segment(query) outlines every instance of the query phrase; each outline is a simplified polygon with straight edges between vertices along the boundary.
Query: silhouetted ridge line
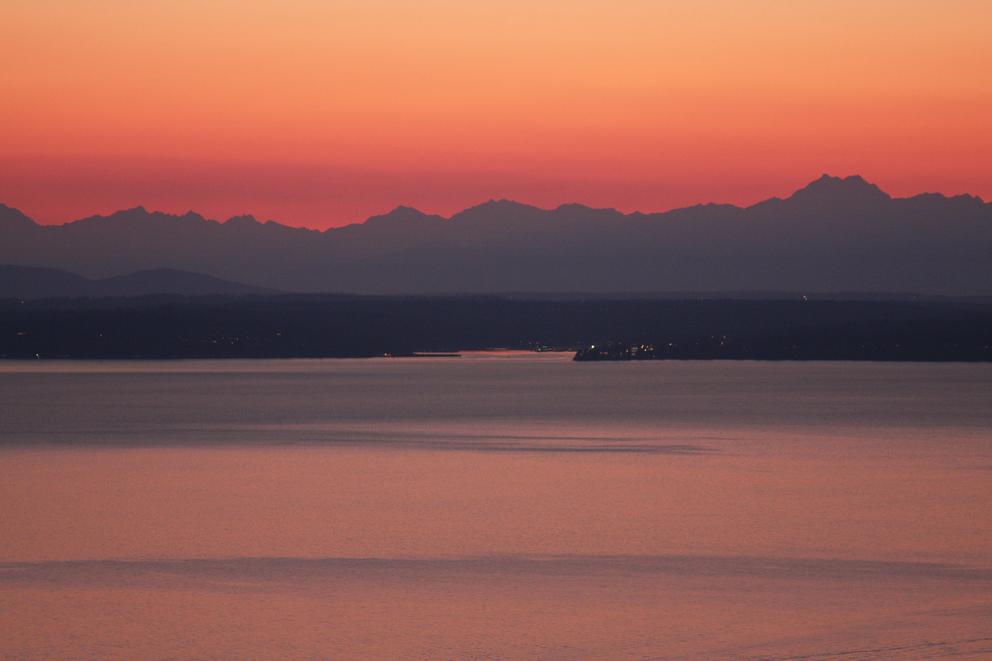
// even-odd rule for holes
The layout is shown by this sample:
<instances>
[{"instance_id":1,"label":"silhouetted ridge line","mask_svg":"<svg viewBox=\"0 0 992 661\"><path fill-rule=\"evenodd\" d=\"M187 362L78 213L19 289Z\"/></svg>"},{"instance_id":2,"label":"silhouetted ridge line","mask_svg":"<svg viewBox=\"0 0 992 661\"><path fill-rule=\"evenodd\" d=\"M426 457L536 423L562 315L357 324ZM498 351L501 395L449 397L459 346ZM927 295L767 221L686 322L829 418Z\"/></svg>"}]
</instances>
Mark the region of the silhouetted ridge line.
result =
<instances>
[{"instance_id":1,"label":"silhouetted ridge line","mask_svg":"<svg viewBox=\"0 0 992 661\"><path fill-rule=\"evenodd\" d=\"M323 231L295 228L243 214L218 223L191 211L179 217L138 207L103 216L93 216L60 226L39 226L15 209L0 206L0 263L60 268L96 279L160 267L210 274L228 280L285 291L408 294L528 292L718 292L722 291L883 292L965 296L992 295L992 207L976 196L927 194L895 199L860 176L823 176L785 198L773 198L745 208L727 204L704 204L658 213L624 213L572 203L549 210L505 199L487 201L444 218L404 205L362 223Z\"/></svg>"},{"instance_id":2,"label":"silhouetted ridge line","mask_svg":"<svg viewBox=\"0 0 992 661\"><path fill-rule=\"evenodd\" d=\"M147 296L157 294L172 294L192 296L270 294L274 291L216 278L208 275L167 268L150 269L119 276L100 279L91 279L63 270L41 267L29 267L0 265L0 298L34 299L39 298L74 298Z\"/></svg>"}]
</instances>

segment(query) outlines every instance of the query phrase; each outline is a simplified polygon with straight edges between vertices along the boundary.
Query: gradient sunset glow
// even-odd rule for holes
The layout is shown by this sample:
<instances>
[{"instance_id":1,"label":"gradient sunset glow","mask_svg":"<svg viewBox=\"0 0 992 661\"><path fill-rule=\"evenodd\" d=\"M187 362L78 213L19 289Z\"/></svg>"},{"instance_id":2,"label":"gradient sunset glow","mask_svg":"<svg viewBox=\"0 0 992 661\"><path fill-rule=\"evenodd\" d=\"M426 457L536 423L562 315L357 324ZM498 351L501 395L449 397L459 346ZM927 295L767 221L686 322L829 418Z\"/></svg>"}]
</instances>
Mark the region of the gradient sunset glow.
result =
<instances>
[{"instance_id":1,"label":"gradient sunset glow","mask_svg":"<svg viewBox=\"0 0 992 661\"><path fill-rule=\"evenodd\" d=\"M247 212L293 225L324 227L355 222L403 203L443 215L490 198L506 197L546 207L568 202L649 211L708 201L746 203L791 191L823 173L859 173L897 196L931 190L992 196L992 3L980 0L815 0L607 1L571 0L477 2L433 0L163 2L8 0L0 11L0 155L0 200L47 224L138 205L171 212L194 209L216 219Z\"/></svg>"}]
</instances>

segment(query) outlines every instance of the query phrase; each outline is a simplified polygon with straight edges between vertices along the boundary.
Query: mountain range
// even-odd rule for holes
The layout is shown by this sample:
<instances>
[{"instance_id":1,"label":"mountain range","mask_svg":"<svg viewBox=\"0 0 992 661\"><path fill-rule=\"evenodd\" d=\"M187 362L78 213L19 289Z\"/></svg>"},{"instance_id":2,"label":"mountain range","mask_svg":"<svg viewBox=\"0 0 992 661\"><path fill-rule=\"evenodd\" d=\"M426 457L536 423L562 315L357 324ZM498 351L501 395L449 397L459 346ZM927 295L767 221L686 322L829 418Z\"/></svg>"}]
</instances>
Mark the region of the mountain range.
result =
<instances>
[{"instance_id":1,"label":"mountain range","mask_svg":"<svg viewBox=\"0 0 992 661\"><path fill-rule=\"evenodd\" d=\"M893 292L941 295L992 295L992 205L973 195L946 196L932 193L896 199L859 176L841 178L825 175L785 198L772 198L748 207L710 203L659 213L629 213L570 204L547 210L507 200L492 200L445 218L402 206L358 224L319 232L239 215L221 223L192 212L178 216L136 208L51 226L39 225L18 210L0 204L0 264L65 269L95 279L160 269L195 272L253 287L285 291L402 294L541 292L838 292Z\"/></svg>"},{"instance_id":2,"label":"mountain range","mask_svg":"<svg viewBox=\"0 0 992 661\"><path fill-rule=\"evenodd\" d=\"M219 295L228 296L275 293L270 290L224 280L207 275L171 269L155 269L104 278L89 278L56 268L0 265L0 298L91 298L143 296L169 294L189 296Z\"/></svg>"}]
</instances>

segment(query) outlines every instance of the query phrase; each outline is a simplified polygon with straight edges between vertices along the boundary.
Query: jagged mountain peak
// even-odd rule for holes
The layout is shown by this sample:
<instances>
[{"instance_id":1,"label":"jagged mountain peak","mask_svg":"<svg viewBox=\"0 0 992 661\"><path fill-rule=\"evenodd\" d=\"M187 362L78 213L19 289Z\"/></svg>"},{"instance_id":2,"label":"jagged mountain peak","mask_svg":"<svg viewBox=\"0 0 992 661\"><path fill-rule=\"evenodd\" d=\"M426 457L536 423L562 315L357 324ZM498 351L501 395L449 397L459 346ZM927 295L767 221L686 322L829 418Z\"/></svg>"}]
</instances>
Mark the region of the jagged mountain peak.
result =
<instances>
[{"instance_id":1,"label":"jagged mountain peak","mask_svg":"<svg viewBox=\"0 0 992 661\"><path fill-rule=\"evenodd\" d=\"M107 215L98 214L67 223L66 225L84 225L108 223L114 224L119 223L175 222L196 223L214 222L208 220L200 214L191 210L181 215L173 214L161 211L151 211L140 205L134 207L113 212Z\"/></svg>"},{"instance_id":2,"label":"jagged mountain peak","mask_svg":"<svg viewBox=\"0 0 992 661\"><path fill-rule=\"evenodd\" d=\"M859 175L851 175L843 178L827 174L823 175L795 192L788 199L792 201L810 202L834 204L842 204L854 202L874 202L890 200L890 196L874 184L869 182Z\"/></svg>"}]
</instances>

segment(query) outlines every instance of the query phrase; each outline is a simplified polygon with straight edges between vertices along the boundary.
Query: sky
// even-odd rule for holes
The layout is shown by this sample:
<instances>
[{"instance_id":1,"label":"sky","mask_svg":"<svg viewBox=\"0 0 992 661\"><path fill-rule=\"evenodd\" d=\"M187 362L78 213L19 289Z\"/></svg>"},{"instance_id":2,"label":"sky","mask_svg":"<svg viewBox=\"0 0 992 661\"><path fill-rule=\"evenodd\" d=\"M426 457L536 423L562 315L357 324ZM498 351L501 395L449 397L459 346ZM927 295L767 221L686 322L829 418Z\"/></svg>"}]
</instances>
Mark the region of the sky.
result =
<instances>
[{"instance_id":1,"label":"sky","mask_svg":"<svg viewBox=\"0 0 992 661\"><path fill-rule=\"evenodd\" d=\"M861 174L896 196L931 191L992 195L992 3L985 0L475 0L240 0L233 1L3 0L0 17L0 200L47 224L139 205L178 214L192 209L219 220L244 212L294 225L322 228L357 222L402 204L445 215L492 198L508 198L547 207L569 202L648 212L703 202L751 203L775 195L786 195L822 174Z\"/></svg>"}]
</instances>

